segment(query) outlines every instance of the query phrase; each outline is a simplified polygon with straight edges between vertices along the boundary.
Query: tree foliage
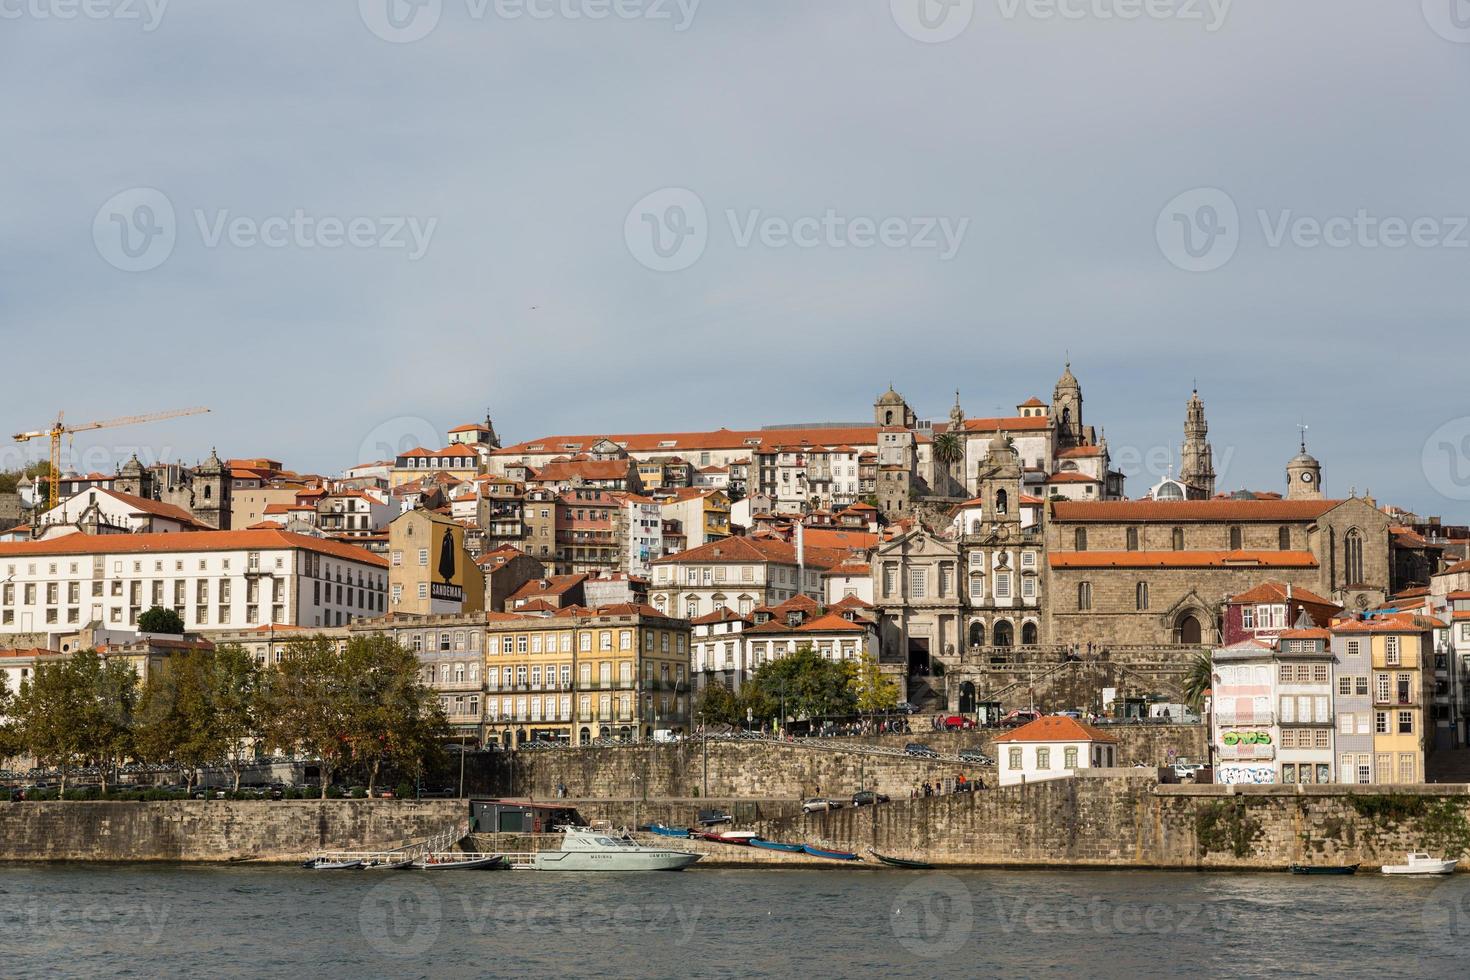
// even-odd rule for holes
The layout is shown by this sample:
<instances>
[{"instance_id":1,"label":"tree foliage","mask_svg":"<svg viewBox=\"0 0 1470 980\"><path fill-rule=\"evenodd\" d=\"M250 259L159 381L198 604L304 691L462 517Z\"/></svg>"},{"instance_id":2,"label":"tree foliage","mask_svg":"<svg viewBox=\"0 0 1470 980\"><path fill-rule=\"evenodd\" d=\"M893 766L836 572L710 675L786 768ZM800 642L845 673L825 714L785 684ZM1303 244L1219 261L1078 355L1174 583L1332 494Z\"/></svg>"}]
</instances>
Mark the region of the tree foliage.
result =
<instances>
[{"instance_id":1,"label":"tree foliage","mask_svg":"<svg viewBox=\"0 0 1470 980\"><path fill-rule=\"evenodd\" d=\"M779 718L783 721L832 715L852 714L856 706L856 698L848 683L847 671L843 665L823 658L805 643L792 654L764 663L755 673L743 690L747 704L756 718Z\"/></svg>"},{"instance_id":2,"label":"tree foliage","mask_svg":"<svg viewBox=\"0 0 1470 980\"><path fill-rule=\"evenodd\" d=\"M259 730L257 698L260 672L248 652L236 645L225 645L213 650L192 650L172 657L167 670L153 674L144 690L139 712L138 748L141 756L151 761L176 763L191 774L198 767L223 761L231 768L237 790L250 743Z\"/></svg>"},{"instance_id":3,"label":"tree foliage","mask_svg":"<svg viewBox=\"0 0 1470 980\"><path fill-rule=\"evenodd\" d=\"M140 633L151 633L181 635L185 630L185 625L178 613L171 609L158 606L154 606L145 611L139 616L138 629Z\"/></svg>"},{"instance_id":4,"label":"tree foliage","mask_svg":"<svg viewBox=\"0 0 1470 980\"><path fill-rule=\"evenodd\" d=\"M40 761L60 769L64 789L68 768L93 763L101 768L104 789L108 771L133 753L139 680L131 664L119 659L104 660L95 650L84 650L64 659L38 664L32 675L23 682L11 708L16 742Z\"/></svg>"},{"instance_id":5,"label":"tree foliage","mask_svg":"<svg viewBox=\"0 0 1470 980\"><path fill-rule=\"evenodd\" d=\"M1212 687L1212 662L1209 654L1199 654L1190 662L1183 686L1183 696L1186 704L1197 711L1201 708L1207 691Z\"/></svg>"},{"instance_id":6,"label":"tree foliage","mask_svg":"<svg viewBox=\"0 0 1470 980\"><path fill-rule=\"evenodd\" d=\"M848 686L852 692L857 709L861 712L887 711L895 708L899 700L900 687L897 678L882 672L875 658L866 652L856 661L849 661L846 665L848 676Z\"/></svg>"}]
</instances>

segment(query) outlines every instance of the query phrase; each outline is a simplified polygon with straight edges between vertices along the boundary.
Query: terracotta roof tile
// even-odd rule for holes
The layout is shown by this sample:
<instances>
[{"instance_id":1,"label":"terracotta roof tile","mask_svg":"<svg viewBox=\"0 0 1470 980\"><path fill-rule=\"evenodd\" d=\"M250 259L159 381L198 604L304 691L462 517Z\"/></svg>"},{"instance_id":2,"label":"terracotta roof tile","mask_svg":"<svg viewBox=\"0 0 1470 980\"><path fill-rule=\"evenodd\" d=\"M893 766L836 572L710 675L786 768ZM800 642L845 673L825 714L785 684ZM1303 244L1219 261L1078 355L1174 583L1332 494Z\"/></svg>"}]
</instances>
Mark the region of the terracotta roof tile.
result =
<instances>
[{"instance_id":1,"label":"terracotta roof tile","mask_svg":"<svg viewBox=\"0 0 1470 980\"><path fill-rule=\"evenodd\" d=\"M1315 568L1319 565L1312 552L1286 551L1089 551L1079 552L1052 553L1048 558L1051 568L1172 568L1251 567Z\"/></svg>"},{"instance_id":2,"label":"terracotta roof tile","mask_svg":"<svg viewBox=\"0 0 1470 980\"><path fill-rule=\"evenodd\" d=\"M1117 744L1117 738L1088 723L1065 716L1043 716L993 739L995 743L1010 742L1066 742L1085 741Z\"/></svg>"},{"instance_id":3,"label":"terracotta roof tile","mask_svg":"<svg viewBox=\"0 0 1470 980\"><path fill-rule=\"evenodd\" d=\"M1218 521L1244 522L1257 521L1293 521L1317 518L1341 504L1340 500L1246 500L1213 499L1200 501L1059 501L1054 504L1053 519L1060 522L1092 522L1166 521L1184 523Z\"/></svg>"},{"instance_id":4,"label":"terracotta roof tile","mask_svg":"<svg viewBox=\"0 0 1470 980\"><path fill-rule=\"evenodd\" d=\"M157 533L89 535L74 534L43 541L0 543L0 557L12 557L53 555L170 553L202 551L243 551L291 548L316 552L338 558L386 568L388 564L387 558L350 545L282 530L259 529L254 530L165 532Z\"/></svg>"}]
</instances>

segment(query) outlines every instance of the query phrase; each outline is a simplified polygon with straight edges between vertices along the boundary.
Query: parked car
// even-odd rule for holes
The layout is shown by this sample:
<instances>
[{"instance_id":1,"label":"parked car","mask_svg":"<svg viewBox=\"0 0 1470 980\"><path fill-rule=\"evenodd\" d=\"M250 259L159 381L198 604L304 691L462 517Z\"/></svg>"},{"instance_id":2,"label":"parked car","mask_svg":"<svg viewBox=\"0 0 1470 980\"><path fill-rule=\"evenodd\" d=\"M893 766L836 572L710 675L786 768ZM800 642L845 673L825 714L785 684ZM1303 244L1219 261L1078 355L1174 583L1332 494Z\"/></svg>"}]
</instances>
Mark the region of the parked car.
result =
<instances>
[{"instance_id":1,"label":"parked car","mask_svg":"<svg viewBox=\"0 0 1470 980\"><path fill-rule=\"evenodd\" d=\"M864 790L853 793L852 802L852 806L857 807L873 805L890 802L890 798L885 794L870 790Z\"/></svg>"},{"instance_id":2,"label":"parked car","mask_svg":"<svg viewBox=\"0 0 1470 980\"><path fill-rule=\"evenodd\" d=\"M939 754L936 750L929 746L919 743L909 743L905 746L904 753L910 756L928 758L938 758Z\"/></svg>"},{"instance_id":3,"label":"parked car","mask_svg":"<svg viewBox=\"0 0 1470 980\"><path fill-rule=\"evenodd\" d=\"M987 755L983 751L973 748L961 750L958 754L961 761L979 765L992 766L996 765L995 760Z\"/></svg>"},{"instance_id":4,"label":"parked car","mask_svg":"<svg viewBox=\"0 0 1470 980\"><path fill-rule=\"evenodd\" d=\"M1172 767L1176 777L1181 780L1192 780L1200 770L1206 768L1204 764L1181 762L1176 762Z\"/></svg>"},{"instance_id":5,"label":"parked car","mask_svg":"<svg viewBox=\"0 0 1470 980\"><path fill-rule=\"evenodd\" d=\"M919 709L911 703L906 701L901 701L896 706L894 710L903 714L915 714Z\"/></svg>"},{"instance_id":6,"label":"parked car","mask_svg":"<svg viewBox=\"0 0 1470 980\"><path fill-rule=\"evenodd\" d=\"M802 805L803 813L824 812L841 809L842 802L834 799L817 797L806 800Z\"/></svg>"},{"instance_id":7,"label":"parked car","mask_svg":"<svg viewBox=\"0 0 1470 980\"><path fill-rule=\"evenodd\" d=\"M729 822L733 819L732 815L725 811L712 809L699 811L697 817L697 823L707 827Z\"/></svg>"},{"instance_id":8,"label":"parked car","mask_svg":"<svg viewBox=\"0 0 1470 980\"><path fill-rule=\"evenodd\" d=\"M946 731L963 730L968 730L977 727L976 723L973 720L960 715L952 715L943 719L942 726Z\"/></svg>"},{"instance_id":9,"label":"parked car","mask_svg":"<svg viewBox=\"0 0 1470 980\"><path fill-rule=\"evenodd\" d=\"M1000 723L1003 727L1015 727L1026 724L1039 718L1041 713L1028 709L1016 709L1003 716Z\"/></svg>"}]
</instances>

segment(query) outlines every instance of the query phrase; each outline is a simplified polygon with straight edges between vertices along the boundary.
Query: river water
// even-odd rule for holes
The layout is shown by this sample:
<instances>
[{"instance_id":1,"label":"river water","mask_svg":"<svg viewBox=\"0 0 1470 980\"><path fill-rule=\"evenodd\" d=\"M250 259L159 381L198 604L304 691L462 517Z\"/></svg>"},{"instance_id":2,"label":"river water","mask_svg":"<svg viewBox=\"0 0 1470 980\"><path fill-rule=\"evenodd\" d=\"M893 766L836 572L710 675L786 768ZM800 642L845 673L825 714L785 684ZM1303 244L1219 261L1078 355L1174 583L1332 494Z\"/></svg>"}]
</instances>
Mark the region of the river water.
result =
<instances>
[{"instance_id":1,"label":"river water","mask_svg":"<svg viewBox=\"0 0 1470 980\"><path fill-rule=\"evenodd\" d=\"M645 875L569 875L505 872L310 872L289 867L0 865L0 977L287 976L305 978L392 976L922 977L967 976L1149 977L1159 976L1470 977L1470 874L1447 879L1384 879L1376 874L1337 878L1233 873L1042 871L911 872L866 870L707 870Z\"/></svg>"}]
</instances>

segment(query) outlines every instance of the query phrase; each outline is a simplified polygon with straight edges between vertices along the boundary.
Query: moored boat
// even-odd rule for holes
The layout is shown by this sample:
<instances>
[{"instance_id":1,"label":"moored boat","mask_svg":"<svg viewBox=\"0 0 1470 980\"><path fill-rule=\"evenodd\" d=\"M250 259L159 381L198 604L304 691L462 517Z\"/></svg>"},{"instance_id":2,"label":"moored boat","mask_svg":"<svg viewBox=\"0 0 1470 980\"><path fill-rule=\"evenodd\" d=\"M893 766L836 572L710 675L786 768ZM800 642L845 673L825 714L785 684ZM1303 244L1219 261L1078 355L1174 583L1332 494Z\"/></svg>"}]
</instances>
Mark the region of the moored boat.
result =
<instances>
[{"instance_id":1,"label":"moored boat","mask_svg":"<svg viewBox=\"0 0 1470 980\"><path fill-rule=\"evenodd\" d=\"M860 857L854 853L822 848L811 845L802 845L803 850L807 855L835 860L852 861L861 861Z\"/></svg>"},{"instance_id":2,"label":"moored boat","mask_svg":"<svg viewBox=\"0 0 1470 980\"><path fill-rule=\"evenodd\" d=\"M662 836L680 838L689 838L691 833L688 828L681 828L666 826L658 823L654 823L648 828L651 833Z\"/></svg>"},{"instance_id":3,"label":"moored boat","mask_svg":"<svg viewBox=\"0 0 1470 980\"><path fill-rule=\"evenodd\" d=\"M887 866L906 869L921 870L931 870L935 866L924 862L887 856L875 851L869 852L881 863Z\"/></svg>"},{"instance_id":4,"label":"moored boat","mask_svg":"<svg viewBox=\"0 0 1470 980\"><path fill-rule=\"evenodd\" d=\"M1355 874L1360 866L1359 864L1340 866L1329 866L1294 864L1290 866L1291 873L1301 875L1350 875Z\"/></svg>"},{"instance_id":5,"label":"moored boat","mask_svg":"<svg viewBox=\"0 0 1470 980\"><path fill-rule=\"evenodd\" d=\"M490 855L467 853L444 852L429 854L413 862L412 867L419 870L437 871L452 870L473 870L477 869L498 870L509 867L509 861L502 855Z\"/></svg>"},{"instance_id":6,"label":"moored boat","mask_svg":"<svg viewBox=\"0 0 1470 980\"><path fill-rule=\"evenodd\" d=\"M791 853L803 853L804 849L803 845L764 840L759 838L753 838L748 842L752 847Z\"/></svg>"},{"instance_id":7,"label":"moored boat","mask_svg":"<svg viewBox=\"0 0 1470 980\"><path fill-rule=\"evenodd\" d=\"M1382 874L1395 875L1444 875L1452 873L1459 862L1454 859L1439 859L1423 852L1410 852L1404 865L1386 865L1381 868Z\"/></svg>"},{"instance_id":8,"label":"moored boat","mask_svg":"<svg viewBox=\"0 0 1470 980\"><path fill-rule=\"evenodd\" d=\"M311 859L303 863L303 868L320 871L331 870L358 870L364 868L364 862L360 860L340 860L320 857Z\"/></svg>"},{"instance_id":9,"label":"moored boat","mask_svg":"<svg viewBox=\"0 0 1470 980\"><path fill-rule=\"evenodd\" d=\"M531 866L535 871L605 871L616 872L679 871L697 862L701 854L641 845L627 836L585 827L565 826L560 850L537 851L533 856Z\"/></svg>"},{"instance_id":10,"label":"moored boat","mask_svg":"<svg viewBox=\"0 0 1470 980\"><path fill-rule=\"evenodd\" d=\"M715 831L705 835L706 839L722 843L740 845L749 845L757 836L756 832L746 831L729 831L723 832Z\"/></svg>"}]
</instances>

